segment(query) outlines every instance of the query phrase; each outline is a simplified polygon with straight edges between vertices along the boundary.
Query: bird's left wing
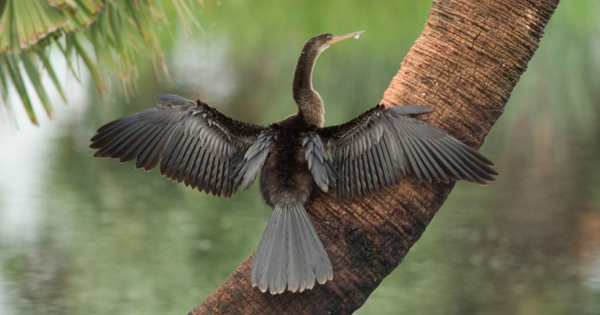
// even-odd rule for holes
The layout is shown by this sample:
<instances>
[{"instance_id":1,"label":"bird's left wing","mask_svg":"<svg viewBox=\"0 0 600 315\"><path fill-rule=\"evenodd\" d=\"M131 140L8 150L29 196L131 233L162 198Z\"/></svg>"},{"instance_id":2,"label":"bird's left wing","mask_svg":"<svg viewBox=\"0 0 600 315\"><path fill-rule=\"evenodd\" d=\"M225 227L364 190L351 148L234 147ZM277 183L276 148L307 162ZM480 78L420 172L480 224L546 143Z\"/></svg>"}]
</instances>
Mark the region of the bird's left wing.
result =
<instances>
[{"instance_id":1,"label":"bird's left wing","mask_svg":"<svg viewBox=\"0 0 600 315\"><path fill-rule=\"evenodd\" d=\"M266 127L236 121L224 115L200 101L193 101L174 95L167 94L156 96L164 103L157 107L144 110L108 123L101 127L93 138L90 148L98 149L93 156L100 157L120 158L121 163L137 159L135 167L151 171L161 160L160 169L161 174L172 180L184 183L205 192L228 197L234 194L240 184L234 173L244 162L244 154Z\"/></svg>"},{"instance_id":2,"label":"bird's left wing","mask_svg":"<svg viewBox=\"0 0 600 315\"><path fill-rule=\"evenodd\" d=\"M429 108L416 105L409 105L386 108L379 105L345 124L320 129L319 134L332 152L333 160L340 178L337 193L342 196L354 195L359 196L374 192L380 189L398 184L402 176L409 174L418 182L445 182L462 179L483 184L494 179L492 175L499 175L489 166L494 164L479 153L437 127L409 116L429 112Z\"/></svg>"}]
</instances>

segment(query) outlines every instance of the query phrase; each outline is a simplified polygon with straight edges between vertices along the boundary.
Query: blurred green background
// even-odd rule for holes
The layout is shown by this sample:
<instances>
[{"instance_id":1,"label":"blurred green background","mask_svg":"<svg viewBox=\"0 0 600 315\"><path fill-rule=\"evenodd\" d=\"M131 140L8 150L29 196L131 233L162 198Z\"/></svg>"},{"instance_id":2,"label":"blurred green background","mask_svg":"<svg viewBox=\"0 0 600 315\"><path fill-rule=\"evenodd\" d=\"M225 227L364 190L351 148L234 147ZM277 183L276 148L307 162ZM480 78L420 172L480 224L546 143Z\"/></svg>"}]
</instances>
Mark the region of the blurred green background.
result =
<instances>
[{"instance_id":1,"label":"blurred green background","mask_svg":"<svg viewBox=\"0 0 600 315\"><path fill-rule=\"evenodd\" d=\"M408 50L424 28L431 1L226 1L205 1L205 8L194 12L203 28L192 33L177 30L175 38L163 33L165 56L171 80L155 71L149 59L139 55L136 94L113 88L101 95L85 73L80 84L64 71L61 75L70 103L61 106L59 93L50 93L56 112L53 122L39 114L40 128L31 126L23 109L14 105L19 129L3 115L0 136L0 314L186 314L226 280L227 276L255 250L270 213L254 187L229 199L215 198L163 179L155 169L148 174L110 159L94 159L88 145L96 129L106 122L157 104L152 95L170 93L201 99L234 118L261 124L277 121L296 111L291 95L292 76L300 48L310 36L327 32L338 34L366 30L359 40L348 40L329 48L317 61L313 84L326 102L326 125L343 123L377 104ZM356 314L600 314L600 72L600 3L596 0L562 1L547 28L541 45L511 97L505 111L480 150L495 162L501 175L489 188L459 182L439 213L400 266L381 285ZM179 27L174 15L171 28Z\"/></svg>"}]
</instances>

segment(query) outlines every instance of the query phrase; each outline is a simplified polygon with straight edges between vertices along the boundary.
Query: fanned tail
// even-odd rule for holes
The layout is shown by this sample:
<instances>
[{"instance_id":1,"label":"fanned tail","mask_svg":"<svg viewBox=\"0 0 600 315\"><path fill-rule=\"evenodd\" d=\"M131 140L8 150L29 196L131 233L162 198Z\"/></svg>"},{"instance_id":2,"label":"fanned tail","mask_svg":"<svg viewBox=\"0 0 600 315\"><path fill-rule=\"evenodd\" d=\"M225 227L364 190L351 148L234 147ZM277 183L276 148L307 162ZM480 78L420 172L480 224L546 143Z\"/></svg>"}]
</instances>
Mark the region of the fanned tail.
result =
<instances>
[{"instance_id":1,"label":"fanned tail","mask_svg":"<svg viewBox=\"0 0 600 315\"><path fill-rule=\"evenodd\" d=\"M328 256L302 204L297 202L276 204L255 254L251 269L251 282L253 286L257 286L263 292L269 291L273 294L283 293L286 289L291 292L302 291L306 289L312 289L316 281L321 284L333 278L332 266Z\"/></svg>"}]
</instances>

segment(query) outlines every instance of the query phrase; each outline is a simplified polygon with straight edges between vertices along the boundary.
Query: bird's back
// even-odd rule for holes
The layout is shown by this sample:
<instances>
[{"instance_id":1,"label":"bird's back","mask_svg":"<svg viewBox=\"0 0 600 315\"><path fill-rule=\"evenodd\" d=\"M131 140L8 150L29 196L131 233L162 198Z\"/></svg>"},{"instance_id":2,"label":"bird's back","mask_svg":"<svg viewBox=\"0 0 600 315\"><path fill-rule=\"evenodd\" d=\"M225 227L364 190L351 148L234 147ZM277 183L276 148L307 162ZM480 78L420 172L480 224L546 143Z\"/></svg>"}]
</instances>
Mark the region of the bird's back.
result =
<instances>
[{"instance_id":1,"label":"bird's back","mask_svg":"<svg viewBox=\"0 0 600 315\"><path fill-rule=\"evenodd\" d=\"M303 139L307 132L311 132L314 127L310 127L299 116L292 116L287 119L279 123L270 126L277 130L277 136L275 144L264 165L261 171L259 186L262 194L267 204L273 206L278 203L292 201L306 204L310 198L316 191L316 186L306 160L303 145Z\"/></svg>"}]
</instances>

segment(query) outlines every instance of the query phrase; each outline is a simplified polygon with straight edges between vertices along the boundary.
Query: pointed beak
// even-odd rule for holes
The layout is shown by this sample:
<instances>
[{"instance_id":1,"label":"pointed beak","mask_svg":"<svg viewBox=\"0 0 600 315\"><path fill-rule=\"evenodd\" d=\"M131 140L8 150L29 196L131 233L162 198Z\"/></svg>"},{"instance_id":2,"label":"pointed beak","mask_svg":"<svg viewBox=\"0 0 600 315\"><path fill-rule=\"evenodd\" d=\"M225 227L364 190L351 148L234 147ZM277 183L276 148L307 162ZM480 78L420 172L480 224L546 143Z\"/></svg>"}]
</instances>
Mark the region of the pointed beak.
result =
<instances>
[{"instance_id":1,"label":"pointed beak","mask_svg":"<svg viewBox=\"0 0 600 315\"><path fill-rule=\"evenodd\" d=\"M334 36L333 35L332 39L327 42L328 45L330 45L337 42L353 37L357 39L359 38L360 34L364 32L365 31L359 31L355 32L342 35Z\"/></svg>"}]
</instances>

